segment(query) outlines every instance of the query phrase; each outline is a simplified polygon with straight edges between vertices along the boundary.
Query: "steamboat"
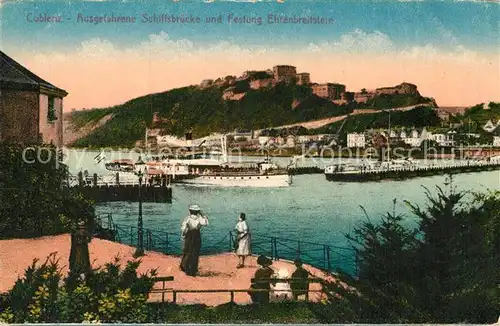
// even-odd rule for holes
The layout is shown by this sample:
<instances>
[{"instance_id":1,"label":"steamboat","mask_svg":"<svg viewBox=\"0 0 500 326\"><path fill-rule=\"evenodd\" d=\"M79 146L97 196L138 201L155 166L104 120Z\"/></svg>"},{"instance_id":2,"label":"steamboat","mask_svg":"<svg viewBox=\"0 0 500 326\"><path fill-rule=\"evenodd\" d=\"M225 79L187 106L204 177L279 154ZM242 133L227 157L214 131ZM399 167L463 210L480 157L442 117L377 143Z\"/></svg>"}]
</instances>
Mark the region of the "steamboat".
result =
<instances>
[{"instance_id":1,"label":"steamboat","mask_svg":"<svg viewBox=\"0 0 500 326\"><path fill-rule=\"evenodd\" d=\"M222 150L220 155L211 155L201 151L192 151L183 155L172 155L160 157L152 157L144 162L140 159L131 166L129 160L119 160L106 163L106 170L134 175L140 172L144 174L147 180L152 181L160 179L164 175L170 176L172 183L192 185L226 187L286 187L292 183L292 177L288 172L288 168L280 167L268 158L255 162L243 162L233 163L228 160L226 137L221 137Z\"/></svg>"}]
</instances>

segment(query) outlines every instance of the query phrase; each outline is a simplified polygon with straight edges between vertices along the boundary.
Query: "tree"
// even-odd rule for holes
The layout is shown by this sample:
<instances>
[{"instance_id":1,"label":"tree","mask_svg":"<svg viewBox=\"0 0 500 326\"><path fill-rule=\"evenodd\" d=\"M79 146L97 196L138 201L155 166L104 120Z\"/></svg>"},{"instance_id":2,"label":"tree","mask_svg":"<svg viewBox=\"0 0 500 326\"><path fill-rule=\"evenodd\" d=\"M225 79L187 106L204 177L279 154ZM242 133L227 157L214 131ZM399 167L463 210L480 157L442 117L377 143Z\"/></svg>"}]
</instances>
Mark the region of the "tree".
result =
<instances>
[{"instance_id":1,"label":"tree","mask_svg":"<svg viewBox=\"0 0 500 326\"><path fill-rule=\"evenodd\" d=\"M426 189L428 203L424 208L408 203L419 226L413 230L403 226L403 217L395 212L387 214L378 224L368 219L355 229L354 233L348 236L356 251L359 262L359 272L356 278L341 272L335 282L327 283L330 293L326 310L321 312L326 321L373 323L491 323L497 320L500 309L500 290L498 286L498 273L500 266L500 191L483 194L472 194L454 189L451 178L447 192L437 186L435 195Z\"/></svg>"},{"instance_id":2,"label":"tree","mask_svg":"<svg viewBox=\"0 0 500 326\"><path fill-rule=\"evenodd\" d=\"M67 183L69 174L67 166L60 162L60 156L55 148L37 146L29 148L25 148L19 145L0 143L0 212L0 238L25 238L64 233L76 227L76 223L82 220L93 229L95 215L93 203L74 190L68 187Z\"/></svg>"}]
</instances>

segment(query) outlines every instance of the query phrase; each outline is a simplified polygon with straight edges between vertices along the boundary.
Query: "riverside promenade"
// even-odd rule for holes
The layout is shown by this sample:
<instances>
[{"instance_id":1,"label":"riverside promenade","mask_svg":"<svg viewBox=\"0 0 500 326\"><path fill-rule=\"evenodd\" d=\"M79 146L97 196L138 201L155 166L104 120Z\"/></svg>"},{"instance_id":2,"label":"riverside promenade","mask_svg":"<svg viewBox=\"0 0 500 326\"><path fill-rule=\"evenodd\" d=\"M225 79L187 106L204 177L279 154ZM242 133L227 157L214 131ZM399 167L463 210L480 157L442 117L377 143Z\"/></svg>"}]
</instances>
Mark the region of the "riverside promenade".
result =
<instances>
[{"instance_id":1,"label":"riverside promenade","mask_svg":"<svg viewBox=\"0 0 500 326\"><path fill-rule=\"evenodd\" d=\"M195 277L185 275L180 269L180 256L146 250L145 255L140 258L141 262L137 272L143 273L156 268L158 276L173 276L173 281L168 283L168 287L178 291L176 300L177 304L204 304L208 306L216 306L230 302L230 294L226 291L216 292L220 290L235 289L250 289L251 280L258 267L254 256L247 259L245 268L237 269L238 259L234 253L223 253L200 256L199 275ZM42 264L51 253L56 252L61 265L63 274L67 275L71 242L69 234L54 236L49 236L32 239L22 239L0 240L0 260L2 264L2 273L0 273L0 293L6 292L13 287L17 279L23 276L26 269L33 263L33 259L38 258ZM134 260L135 247L101 239L93 238L89 245L90 260L93 268L104 267L106 263L114 261L115 257L120 258L120 262L123 268L128 261ZM304 268L314 277L330 280L334 280L332 275L310 265L304 264ZM291 274L295 269L293 262L281 260L273 262L272 268L276 270L286 269ZM163 299L168 302L173 302L173 291L164 294L152 293L148 300L153 302L159 302ZM251 300L248 294L244 292L234 293L233 301L237 304L250 304ZM310 301L315 302L320 301L322 297L321 292L311 292ZM310 289L314 291L321 291L321 284L311 284Z\"/></svg>"},{"instance_id":2,"label":"riverside promenade","mask_svg":"<svg viewBox=\"0 0 500 326\"><path fill-rule=\"evenodd\" d=\"M296 239L277 237L252 233L252 255L264 255L275 261L292 261L298 258L313 267L326 272L334 272L339 269L352 275L357 275L358 262L354 250L349 247L338 246L333 244L324 244ZM182 252L183 241L179 233L143 228L143 243L142 247L146 250L154 251L176 256L180 256ZM98 219L103 225L102 229L108 230L106 238L112 241L134 246L138 246L139 231L138 227L131 225L117 224L112 221L112 217L108 215L107 217ZM209 234L205 231L202 235L216 240L209 245L202 245L201 250L201 255L214 255L231 253L234 249L234 243L237 236L231 230L224 234Z\"/></svg>"}]
</instances>

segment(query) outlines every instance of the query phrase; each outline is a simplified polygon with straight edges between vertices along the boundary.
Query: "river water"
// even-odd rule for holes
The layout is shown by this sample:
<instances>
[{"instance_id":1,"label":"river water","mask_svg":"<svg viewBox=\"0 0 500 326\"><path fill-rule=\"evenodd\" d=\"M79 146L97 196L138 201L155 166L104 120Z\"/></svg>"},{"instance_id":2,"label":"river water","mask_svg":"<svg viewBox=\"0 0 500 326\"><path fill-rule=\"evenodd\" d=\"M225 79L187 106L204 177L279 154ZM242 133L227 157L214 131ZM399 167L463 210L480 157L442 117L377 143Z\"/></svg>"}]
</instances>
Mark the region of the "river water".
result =
<instances>
[{"instance_id":1,"label":"river water","mask_svg":"<svg viewBox=\"0 0 500 326\"><path fill-rule=\"evenodd\" d=\"M347 183L327 181L324 175L295 175L291 186L282 188L219 188L202 186L174 185L172 203L143 203L144 227L179 233L181 220L187 215L188 204L197 203L209 218L210 224L203 232L204 245L228 247L227 241L220 241L233 229L240 211L246 213L248 224L254 234L264 235L341 246L347 246L345 234L351 232L356 225L367 218L364 210L372 221L393 210L405 215L405 221L409 226L414 225L415 221L405 201L420 205L425 204L425 187L435 193L435 186L445 187L446 177L438 176L412 179L404 181L388 181L364 183ZM495 171L454 175L453 183L458 189L478 191L500 189L500 173ZM116 202L98 205L97 211L102 214L111 213L115 223L137 226L138 203ZM91 173L105 173L104 163L96 164L93 159L99 152L68 150L66 160L71 173L75 174L82 170L87 170ZM138 158L138 154L127 154L109 151L106 155L107 160L118 158ZM305 159L298 162L299 166L324 165L317 160ZM286 164L290 158L277 158L277 163ZM397 199L395 207L392 202ZM248 158L254 160L259 158Z\"/></svg>"}]
</instances>

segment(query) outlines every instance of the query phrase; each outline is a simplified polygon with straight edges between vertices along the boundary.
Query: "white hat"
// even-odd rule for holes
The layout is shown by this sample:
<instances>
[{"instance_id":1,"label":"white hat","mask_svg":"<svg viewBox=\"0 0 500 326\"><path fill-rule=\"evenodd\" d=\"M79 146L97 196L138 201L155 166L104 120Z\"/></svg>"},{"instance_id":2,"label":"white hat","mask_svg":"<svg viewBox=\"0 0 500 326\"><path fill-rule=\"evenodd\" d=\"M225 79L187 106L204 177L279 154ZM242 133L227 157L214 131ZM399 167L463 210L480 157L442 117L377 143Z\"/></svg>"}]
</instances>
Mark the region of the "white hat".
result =
<instances>
[{"instance_id":1,"label":"white hat","mask_svg":"<svg viewBox=\"0 0 500 326\"><path fill-rule=\"evenodd\" d=\"M194 204L193 204L189 206L189 210L192 211L199 211L201 210L199 206L200 205Z\"/></svg>"}]
</instances>

